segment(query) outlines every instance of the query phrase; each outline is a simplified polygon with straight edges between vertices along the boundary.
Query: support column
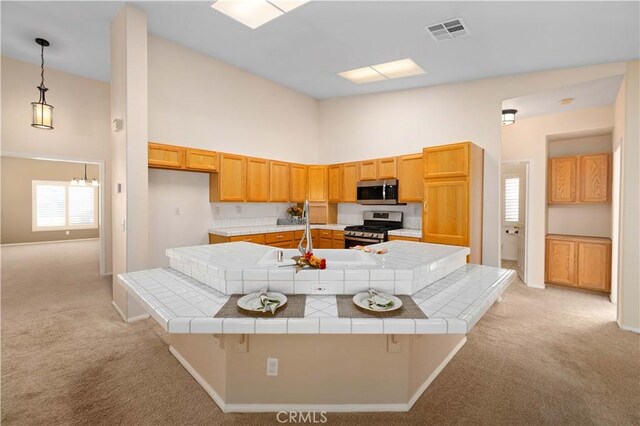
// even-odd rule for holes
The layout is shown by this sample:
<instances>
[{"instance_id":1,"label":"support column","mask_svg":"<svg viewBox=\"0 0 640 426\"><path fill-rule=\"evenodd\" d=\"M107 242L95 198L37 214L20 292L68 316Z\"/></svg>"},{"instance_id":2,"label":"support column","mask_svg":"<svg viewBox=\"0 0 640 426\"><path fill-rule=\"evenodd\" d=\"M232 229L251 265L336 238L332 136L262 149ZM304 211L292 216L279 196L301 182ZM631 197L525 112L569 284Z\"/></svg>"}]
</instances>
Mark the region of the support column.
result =
<instances>
[{"instance_id":1,"label":"support column","mask_svg":"<svg viewBox=\"0 0 640 426\"><path fill-rule=\"evenodd\" d=\"M134 300L128 297L126 292L117 281L117 274L147 268L148 238L148 180L147 157L148 126L147 79L147 25L146 16L141 10L126 4L120 10L111 23L110 33L111 41L111 120L120 120L121 126L119 130L111 129L113 181L112 185L113 231L113 304L126 321L134 320L145 317L145 312Z\"/></svg>"}]
</instances>

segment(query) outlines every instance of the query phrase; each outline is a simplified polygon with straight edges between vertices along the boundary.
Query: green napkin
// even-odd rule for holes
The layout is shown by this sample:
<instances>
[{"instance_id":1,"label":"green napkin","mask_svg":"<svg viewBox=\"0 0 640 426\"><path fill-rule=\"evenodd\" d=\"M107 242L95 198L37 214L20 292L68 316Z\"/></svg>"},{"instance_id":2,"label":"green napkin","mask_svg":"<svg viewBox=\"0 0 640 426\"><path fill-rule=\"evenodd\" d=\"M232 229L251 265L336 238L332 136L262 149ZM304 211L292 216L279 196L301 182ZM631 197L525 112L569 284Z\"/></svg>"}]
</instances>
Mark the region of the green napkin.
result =
<instances>
[{"instance_id":1,"label":"green napkin","mask_svg":"<svg viewBox=\"0 0 640 426\"><path fill-rule=\"evenodd\" d=\"M266 312L271 311L272 314L275 314L276 309L280 306L280 300L272 297L268 296L266 289L262 289L259 294L259 308L262 312Z\"/></svg>"},{"instance_id":2,"label":"green napkin","mask_svg":"<svg viewBox=\"0 0 640 426\"><path fill-rule=\"evenodd\" d=\"M383 310L390 309L394 304L393 300L387 297L380 295L377 290L373 289L368 289L369 296L366 300L368 304L371 309Z\"/></svg>"}]
</instances>

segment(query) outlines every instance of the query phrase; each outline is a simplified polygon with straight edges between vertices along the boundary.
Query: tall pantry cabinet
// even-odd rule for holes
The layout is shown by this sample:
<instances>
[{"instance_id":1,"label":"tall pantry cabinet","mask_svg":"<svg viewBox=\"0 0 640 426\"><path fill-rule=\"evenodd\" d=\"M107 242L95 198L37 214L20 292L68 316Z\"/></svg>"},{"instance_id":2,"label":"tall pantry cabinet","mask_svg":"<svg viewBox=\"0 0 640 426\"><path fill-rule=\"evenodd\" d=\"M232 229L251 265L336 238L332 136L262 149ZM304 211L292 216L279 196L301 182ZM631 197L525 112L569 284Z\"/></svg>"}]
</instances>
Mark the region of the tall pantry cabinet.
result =
<instances>
[{"instance_id":1,"label":"tall pantry cabinet","mask_svg":"<svg viewBox=\"0 0 640 426\"><path fill-rule=\"evenodd\" d=\"M423 242L470 247L469 263L482 264L482 211L484 150L470 142L451 144L423 149L424 185L423 222Z\"/></svg>"}]
</instances>

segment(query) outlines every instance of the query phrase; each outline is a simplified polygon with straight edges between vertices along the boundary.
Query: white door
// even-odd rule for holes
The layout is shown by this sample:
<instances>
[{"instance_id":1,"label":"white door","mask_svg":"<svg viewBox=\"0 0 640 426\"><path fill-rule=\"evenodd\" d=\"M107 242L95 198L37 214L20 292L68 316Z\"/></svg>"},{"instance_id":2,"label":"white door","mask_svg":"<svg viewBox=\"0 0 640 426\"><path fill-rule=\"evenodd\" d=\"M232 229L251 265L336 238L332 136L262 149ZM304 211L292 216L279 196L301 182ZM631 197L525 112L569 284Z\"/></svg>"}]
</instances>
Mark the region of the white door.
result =
<instances>
[{"instance_id":1,"label":"white door","mask_svg":"<svg viewBox=\"0 0 640 426\"><path fill-rule=\"evenodd\" d=\"M526 273L526 224L527 180L528 171L526 163L512 163L503 165L503 226L507 233L515 239L515 270L522 281L526 283L525 279Z\"/></svg>"}]
</instances>

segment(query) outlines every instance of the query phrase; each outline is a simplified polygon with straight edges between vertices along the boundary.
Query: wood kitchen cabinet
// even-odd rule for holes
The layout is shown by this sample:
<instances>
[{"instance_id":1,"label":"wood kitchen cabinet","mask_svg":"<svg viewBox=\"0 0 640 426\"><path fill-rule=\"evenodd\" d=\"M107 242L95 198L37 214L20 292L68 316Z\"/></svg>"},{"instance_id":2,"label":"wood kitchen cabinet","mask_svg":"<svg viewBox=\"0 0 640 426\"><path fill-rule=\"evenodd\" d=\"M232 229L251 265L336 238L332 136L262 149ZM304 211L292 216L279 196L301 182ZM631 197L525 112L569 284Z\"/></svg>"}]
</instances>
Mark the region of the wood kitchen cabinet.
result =
<instances>
[{"instance_id":1,"label":"wood kitchen cabinet","mask_svg":"<svg viewBox=\"0 0 640 426\"><path fill-rule=\"evenodd\" d=\"M270 173L269 180L270 178L269 200L273 202L288 202L290 195L290 166L288 163L276 161L270 161Z\"/></svg>"},{"instance_id":2,"label":"wood kitchen cabinet","mask_svg":"<svg viewBox=\"0 0 640 426\"><path fill-rule=\"evenodd\" d=\"M148 166L154 168L182 169L185 165L185 148L176 146L153 143L148 143Z\"/></svg>"},{"instance_id":3,"label":"wood kitchen cabinet","mask_svg":"<svg viewBox=\"0 0 640 426\"><path fill-rule=\"evenodd\" d=\"M611 153L606 153L550 158L548 166L548 204L606 204L611 202Z\"/></svg>"},{"instance_id":4,"label":"wood kitchen cabinet","mask_svg":"<svg viewBox=\"0 0 640 426\"><path fill-rule=\"evenodd\" d=\"M328 166L315 166L308 166L308 198L310 202L328 202Z\"/></svg>"},{"instance_id":5,"label":"wood kitchen cabinet","mask_svg":"<svg viewBox=\"0 0 640 426\"><path fill-rule=\"evenodd\" d=\"M358 171L358 163L347 163L342 165L342 180L341 201L345 203L355 203L357 200L357 193Z\"/></svg>"},{"instance_id":6,"label":"wood kitchen cabinet","mask_svg":"<svg viewBox=\"0 0 640 426\"><path fill-rule=\"evenodd\" d=\"M423 242L465 246L470 248L469 262L482 264L482 212L484 151L469 141L448 145L423 149L424 184L423 223ZM402 189L402 180L399 185Z\"/></svg>"},{"instance_id":7,"label":"wood kitchen cabinet","mask_svg":"<svg viewBox=\"0 0 640 426\"><path fill-rule=\"evenodd\" d=\"M398 173L399 195L399 202L405 203L412 202L422 202L424 190L423 163L423 155L421 153L398 157L397 162Z\"/></svg>"},{"instance_id":8,"label":"wood kitchen cabinet","mask_svg":"<svg viewBox=\"0 0 640 426\"><path fill-rule=\"evenodd\" d=\"M337 203L341 201L342 179L342 165L332 165L328 167L328 201L332 203Z\"/></svg>"},{"instance_id":9,"label":"wood kitchen cabinet","mask_svg":"<svg viewBox=\"0 0 640 426\"><path fill-rule=\"evenodd\" d=\"M256 202L265 202L269 201L270 171L269 161L264 159L254 158L247 158L247 201Z\"/></svg>"},{"instance_id":10,"label":"wood kitchen cabinet","mask_svg":"<svg viewBox=\"0 0 640 426\"><path fill-rule=\"evenodd\" d=\"M377 160L368 160L366 161L361 161L359 165L359 181L368 180L376 180L378 175L377 170Z\"/></svg>"},{"instance_id":11,"label":"wood kitchen cabinet","mask_svg":"<svg viewBox=\"0 0 640 426\"><path fill-rule=\"evenodd\" d=\"M577 168L578 160L576 156L569 157L549 158L549 173L548 178L549 182L548 195L548 200L549 204L575 203L578 201L577 194Z\"/></svg>"},{"instance_id":12,"label":"wood kitchen cabinet","mask_svg":"<svg viewBox=\"0 0 640 426\"><path fill-rule=\"evenodd\" d=\"M546 282L605 292L610 292L611 280L611 240L607 238L549 234L546 239L545 276Z\"/></svg>"},{"instance_id":13,"label":"wood kitchen cabinet","mask_svg":"<svg viewBox=\"0 0 640 426\"><path fill-rule=\"evenodd\" d=\"M397 178L397 160L394 156L389 158L383 158L377 160L377 175L378 179L392 179Z\"/></svg>"},{"instance_id":14,"label":"wood kitchen cabinet","mask_svg":"<svg viewBox=\"0 0 640 426\"><path fill-rule=\"evenodd\" d=\"M247 176L247 158L243 156L221 153L219 169L218 173L210 173L210 202L227 201L241 202L246 200Z\"/></svg>"},{"instance_id":15,"label":"wood kitchen cabinet","mask_svg":"<svg viewBox=\"0 0 640 426\"><path fill-rule=\"evenodd\" d=\"M185 168L189 170L197 170L207 172L214 172L218 171L218 156L216 152L196 149L188 148L186 150L186 155Z\"/></svg>"},{"instance_id":16,"label":"wood kitchen cabinet","mask_svg":"<svg viewBox=\"0 0 640 426\"><path fill-rule=\"evenodd\" d=\"M579 156L578 169L579 202L584 203L611 203L611 155L608 153L584 155Z\"/></svg>"},{"instance_id":17,"label":"wood kitchen cabinet","mask_svg":"<svg viewBox=\"0 0 640 426\"><path fill-rule=\"evenodd\" d=\"M294 202L303 202L307 199L308 181L308 171L306 165L298 164L290 164L290 190L289 201Z\"/></svg>"}]
</instances>

